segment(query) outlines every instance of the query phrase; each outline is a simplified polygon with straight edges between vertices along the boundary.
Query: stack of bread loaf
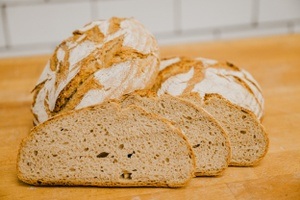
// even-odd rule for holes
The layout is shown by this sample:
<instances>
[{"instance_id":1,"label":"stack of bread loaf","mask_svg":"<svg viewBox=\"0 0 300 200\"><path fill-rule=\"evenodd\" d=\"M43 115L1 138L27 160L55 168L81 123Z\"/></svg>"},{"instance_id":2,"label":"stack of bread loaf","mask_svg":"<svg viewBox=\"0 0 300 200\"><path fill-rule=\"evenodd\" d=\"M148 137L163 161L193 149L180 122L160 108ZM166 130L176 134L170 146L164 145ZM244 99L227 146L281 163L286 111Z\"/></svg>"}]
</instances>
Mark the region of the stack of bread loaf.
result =
<instances>
[{"instance_id":1,"label":"stack of bread loaf","mask_svg":"<svg viewBox=\"0 0 300 200\"><path fill-rule=\"evenodd\" d=\"M219 62L203 58L174 57L170 58L159 58L159 49L154 36L133 18L115 18L95 21L74 32L72 36L62 42L55 50L40 77L34 90L34 97L32 108L35 126L21 144L18 156L17 166L19 179L32 185L81 185L104 186L137 186L180 187L186 185L189 180L195 176L220 176L228 166L254 166L264 157L268 149L268 137L261 123L264 103L260 86L249 73L228 62Z\"/></svg>"}]
</instances>

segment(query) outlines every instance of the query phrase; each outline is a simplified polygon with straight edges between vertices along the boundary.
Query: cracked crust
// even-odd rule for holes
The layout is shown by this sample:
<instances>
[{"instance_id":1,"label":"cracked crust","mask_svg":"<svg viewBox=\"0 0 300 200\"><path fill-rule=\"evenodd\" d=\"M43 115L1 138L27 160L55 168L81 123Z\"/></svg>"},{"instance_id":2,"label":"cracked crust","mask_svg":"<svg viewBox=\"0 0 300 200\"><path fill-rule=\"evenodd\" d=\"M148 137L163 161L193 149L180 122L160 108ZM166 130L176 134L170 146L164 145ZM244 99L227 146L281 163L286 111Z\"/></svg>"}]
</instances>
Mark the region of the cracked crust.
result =
<instances>
[{"instance_id":1,"label":"cracked crust","mask_svg":"<svg viewBox=\"0 0 300 200\"><path fill-rule=\"evenodd\" d=\"M62 112L100 103L111 98L117 98L126 93L132 92L138 89L150 88L154 83L159 69L158 47L155 38L138 22L131 18L111 18L110 20L96 21L92 22L81 29L74 31L72 36L64 41L57 47L45 68L34 90L34 98L32 106L32 110L35 124L41 123L51 117ZM120 79L113 80L116 76Z\"/></svg>"}]
</instances>

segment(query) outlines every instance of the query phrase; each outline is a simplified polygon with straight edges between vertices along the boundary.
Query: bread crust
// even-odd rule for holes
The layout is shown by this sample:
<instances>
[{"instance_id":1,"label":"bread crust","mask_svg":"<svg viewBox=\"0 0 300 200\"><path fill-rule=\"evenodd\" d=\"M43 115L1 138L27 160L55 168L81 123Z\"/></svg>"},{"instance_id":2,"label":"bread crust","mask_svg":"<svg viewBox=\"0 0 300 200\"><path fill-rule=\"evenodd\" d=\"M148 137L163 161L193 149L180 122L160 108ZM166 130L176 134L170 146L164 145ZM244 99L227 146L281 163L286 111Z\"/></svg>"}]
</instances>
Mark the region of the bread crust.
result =
<instances>
[{"instance_id":1,"label":"bread crust","mask_svg":"<svg viewBox=\"0 0 300 200\"><path fill-rule=\"evenodd\" d=\"M159 54L157 42L153 35L141 24L136 20L132 18L118 18L114 17L108 20L104 20L94 21L82 28L73 32L73 35L58 45L40 77L33 91L34 95L32 107L32 112L34 116L34 123L38 124L59 113L101 103L109 99L118 98L124 94L132 92L137 89L151 88L154 83L159 70Z\"/></svg>"}]
</instances>

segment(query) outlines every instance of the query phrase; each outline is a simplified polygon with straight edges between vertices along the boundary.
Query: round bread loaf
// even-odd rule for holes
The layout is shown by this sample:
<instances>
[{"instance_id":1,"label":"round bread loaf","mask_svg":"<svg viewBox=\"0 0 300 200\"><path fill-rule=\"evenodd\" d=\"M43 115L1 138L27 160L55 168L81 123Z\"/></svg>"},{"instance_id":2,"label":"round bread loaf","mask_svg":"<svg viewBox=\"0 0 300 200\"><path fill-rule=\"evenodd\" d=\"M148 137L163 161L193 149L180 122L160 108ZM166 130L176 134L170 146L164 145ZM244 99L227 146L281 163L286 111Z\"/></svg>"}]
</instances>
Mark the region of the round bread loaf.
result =
<instances>
[{"instance_id":1,"label":"round bread loaf","mask_svg":"<svg viewBox=\"0 0 300 200\"><path fill-rule=\"evenodd\" d=\"M34 99L32 107L32 111L34 116L34 123L38 124L57 114L70 110L74 110L88 106L97 104L109 99L114 99L138 89L146 89L152 86L159 71L159 64L158 45L153 35L141 24L133 18L112 18L108 20L101 20L92 22L81 29L74 31L72 36L62 42L55 50L52 56L49 60L34 89Z\"/></svg>"},{"instance_id":2,"label":"round bread loaf","mask_svg":"<svg viewBox=\"0 0 300 200\"><path fill-rule=\"evenodd\" d=\"M215 93L222 96L234 104L238 105L251 111L260 119L262 118L264 109L264 99L261 92L261 89L257 82L250 73L243 69L241 69L228 62L220 62L213 60L202 58L193 59L182 57L174 57L176 58L165 59L161 61L159 80L154 87L158 91L158 95L165 93L168 93L176 96L187 93L194 92L198 93L203 100L206 94L211 94Z\"/></svg>"}]
</instances>

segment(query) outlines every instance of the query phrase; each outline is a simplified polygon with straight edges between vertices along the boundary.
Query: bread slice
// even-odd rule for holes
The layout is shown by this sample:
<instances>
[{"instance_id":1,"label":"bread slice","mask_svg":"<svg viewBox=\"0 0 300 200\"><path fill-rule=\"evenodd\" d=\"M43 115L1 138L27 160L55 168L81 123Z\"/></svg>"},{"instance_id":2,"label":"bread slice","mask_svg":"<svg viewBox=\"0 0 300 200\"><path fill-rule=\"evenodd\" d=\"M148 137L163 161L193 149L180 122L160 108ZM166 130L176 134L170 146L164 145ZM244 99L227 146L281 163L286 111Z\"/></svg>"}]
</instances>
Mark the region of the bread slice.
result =
<instances>
[{"instance_id":1,"label":"bread slice","mask_svg":"<svg viewBox=\"0 0 300 200\"><path fill-rule=\"evenodd\" d=\"M261 94L261 90L256 82L250 74L229 63L221 63L216 61L205 59L194 59L183 57L174 57L176 58L164 59L161 62L160 71L155 84L151 90L159 96L166 93L183 98L203 108L213 116L227 132L230 140L232 152L232 158L229 165L236 166L251 166L257 164L264 156L268 149L268 137L264 128L258 119L262 116L263 110L263 98ZM244 107L253 108L251 111ZM258 115L253 115L254 111Z\"/></svg>"},{"instance_id":2,"label":"bread slice","mask_svg":"<svg viewBox=\"0 0 300 200\"><path fill-rule=\"evenodd\" d=\"M161 116L173 122L174 125L181 129L188 139L193 149L196 159L196 176L213 176L222 174L227 167L230 160L230 156L231 154L229 140L225 132L215 119L202 109L187 101L168 95L163 95L158 98L142 92L138 92L128 95L126 95L120 100L123 107L131 105L136 105L140 106L147 111Z\"/></svg>"},{"instance_id":3,"label":"bread slice","mask_svg":"<svg viewBox=\"0 0 300 200\"><path fill-rule=\"evenodd\" d=\"M114 17L107 20L100 20L94 21L80 29L74 31L72 36L61 42L57 47L49 60L34 89L34 95L32 107L32 112L34 116L34 123L38 124L57 114L101 103L109 99L119 98L124 94L132 92L138 89L143 89L151 87L154 83L159 70L159 54L157 42L153 35L139 22L133 18L120 18Z\"/></svg>"},{"instance_id":4,"label":"bread slice","mask_svg":"<svg viewBox=\"0 0 300 200\"><path fill-rule=\"evenodd\" d=\"M218 94L206 94L203 102L197 93L190 94L182 95L181 98L183 98L194 103L195 104L202 107L212 115L221 125L225 129L228 134L230 141L232 153L232 157L230 163L231 166L252 166L258 164L260 160L264 157L267 152L269 145L269 140L266 132L263 126L252 112L246 109L239 106L233 104L222 96Z\"/></svg>"},{"instance_id":5,"label":"bread slice","mask_svg":"<svg viewBox=\"0 0 300 200\"><path fill-rule=\"evenodd\" d=\"M35 185L70 185L122 187L137 186L178 187L184 186L194 176L195 160L191 147L184 135L167 121L145 111L137 106L132 106L123 109L116 103L110 102L104 104L86 108L64 114L58 115L35 127L27 138L22 141L17 160L17 169L19 179L27 183Z\"/></svg>"}]
</instances>

